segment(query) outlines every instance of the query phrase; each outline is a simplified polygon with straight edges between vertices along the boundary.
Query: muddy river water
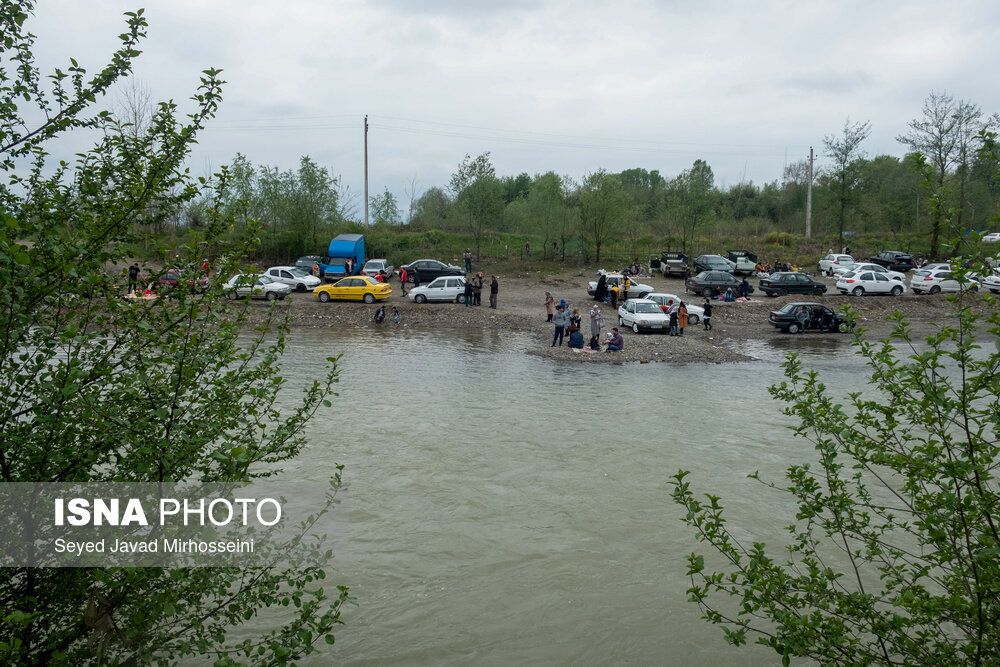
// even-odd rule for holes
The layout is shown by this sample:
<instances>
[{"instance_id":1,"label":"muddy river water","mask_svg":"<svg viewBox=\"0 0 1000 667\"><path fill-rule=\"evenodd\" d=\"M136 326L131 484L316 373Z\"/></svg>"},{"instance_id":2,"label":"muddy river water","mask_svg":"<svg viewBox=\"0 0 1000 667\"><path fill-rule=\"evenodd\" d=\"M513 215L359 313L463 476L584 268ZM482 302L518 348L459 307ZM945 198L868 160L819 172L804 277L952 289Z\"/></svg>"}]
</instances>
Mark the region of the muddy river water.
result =
<instances>
[{"instance_id":1,"label":"muddy river water","mask_svg":"<svg viewBox=\"0 0 1000 667\"><path fill-rule=\"evenodd\" d=\"M349 552L329 574L332 582L348 584L359 605L347 608L336 644L308 664L399 665L524 665L535 664L776 665L777 655L762 647L731 648L686 598L685 556L700 548L670 498L669 476L681 468L691 470L693 486L723 496L733 525L739 525L747 539L779 539L791 516L784 501L745 476L755 470L777 481L787 465L811 454L809 443L791 437L785 418L765 387L782 379L780 360L794 348L840 393L864 385L864 367L845 338L785 337L741 343L741 350L760 360L741 364L644 365L562 364L523 353L529 341L516 334L488 331L441 333L293 331L282 372L293 384L311 378L326 356L343 352L341 381L333 409L321 412L309 427L310 447L285 468L284 479L319 480L330 476L334 463L344 463L349 490Z\"/></svg>"}]
</instances>

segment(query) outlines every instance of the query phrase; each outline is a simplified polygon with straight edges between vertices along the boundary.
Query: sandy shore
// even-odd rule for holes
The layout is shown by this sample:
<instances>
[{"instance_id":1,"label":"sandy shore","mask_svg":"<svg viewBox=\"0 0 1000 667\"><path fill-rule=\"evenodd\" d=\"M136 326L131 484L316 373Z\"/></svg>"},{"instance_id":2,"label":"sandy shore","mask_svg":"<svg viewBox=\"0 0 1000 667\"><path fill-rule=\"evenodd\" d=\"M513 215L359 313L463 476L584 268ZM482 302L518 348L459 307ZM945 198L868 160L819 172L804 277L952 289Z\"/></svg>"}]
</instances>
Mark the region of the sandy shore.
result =
<instances>
[{"instance_id":1,"label":"sandy shore","mask_svg":"<svg viewBox=\"0 0 1000 667\"><path fill-rule=\"evenodd\" d=\"M906 316L919 334L931 333L937 324L948 323L953 306L944 294L858 297L839 295L831 278L821 278L830 289L822 298L794 296L772 298L756 293L750 302L723 303L714 301L713 331L705 331L700 323L687 329L683 337L672 337L662 334L635 334L630 330L622 330L626 347L622 353L585 354L562 347L551 348L553 325L547 322L543 303L546 290L558 301L564 299L584 316L583 330L589 340L589 311L594 302L587 294L587 283L595 273L572 270L551 276L530 273L510 276L499 275L500 288L497 310L488 308L488 289L484 289L483 306L470 308L456 303L415 304L401 294L398 280L392 280L393 295L383 302L390 317L393 305L401 310L402 320L398 326L390 321L378 326L371 320L377 306L350 302L321 303L310 293L296 293L274 306L289 315L293 327L326 328L346 328L400 327L423 330L442 330L485 328L537 333L538 344L529 353L576 361L597 363L650 362L730 362L748 359L732 349L734 342L788 335L773 328L767 321L769 312L790 301L818 301L836 310L848 303L858 313L859 326L866 328L870 339L880 339L888 335L893 325L885 319L898 310ZM683 280L655 276L639 279L659 292L673 293L695 304L703 304L704 298L684 293ZM617 324L617 314L607 305L603 305L604 332ZM256 301L251 308L251 323L262 320L267 304ZM845 335L808 333L801 335L841 337ZM976 307L986 313L991 306L981 303ZM476 267L485 272L488 281L489 269Z\"/></svg>"}]
</instances>

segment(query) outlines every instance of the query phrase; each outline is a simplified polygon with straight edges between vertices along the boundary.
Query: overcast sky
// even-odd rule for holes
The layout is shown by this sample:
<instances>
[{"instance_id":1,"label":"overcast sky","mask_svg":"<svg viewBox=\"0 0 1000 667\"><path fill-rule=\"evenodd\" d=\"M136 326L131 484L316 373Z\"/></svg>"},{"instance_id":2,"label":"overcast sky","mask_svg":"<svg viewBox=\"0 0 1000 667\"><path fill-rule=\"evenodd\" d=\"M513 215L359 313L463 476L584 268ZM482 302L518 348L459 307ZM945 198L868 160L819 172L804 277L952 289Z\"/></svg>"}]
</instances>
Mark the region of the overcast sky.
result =
<instances>
[{"instance_id":1,"label":"overcast sky","mask_svg":"<svg viewBox=\"0 0 1000 667\"><path fill-rule=\"evenodd\" d=\"M987 115L1000 111L1000 1L878 1L796 2L495 0L164 0L145 3L150 28L134 75L159 99L185 100L193 93L201 69L220 67L227 82L221 112L201 137L190 166L199 175L243 153L254 163L293 169L305 154L341 177L355 194L364 192L363 117L368 114L370 194L389 188L405 211L412 182L418 192L446 183L464 156L490 152L499 175L553 171L577 179L592 171L642 167L672 177L702 158L712 166L718 185L780 180L785 165L806 158L812 145L822 161L822 137L841 132L846 119L872 122L866 153L903 156L904 148L896 140L932 90L977 103ZM122 27L122 13L143 5L113 0L42 0L30 25L42 63L64 65L72 55L92 72L104 64Z\"/></svg>"}]
</instances>

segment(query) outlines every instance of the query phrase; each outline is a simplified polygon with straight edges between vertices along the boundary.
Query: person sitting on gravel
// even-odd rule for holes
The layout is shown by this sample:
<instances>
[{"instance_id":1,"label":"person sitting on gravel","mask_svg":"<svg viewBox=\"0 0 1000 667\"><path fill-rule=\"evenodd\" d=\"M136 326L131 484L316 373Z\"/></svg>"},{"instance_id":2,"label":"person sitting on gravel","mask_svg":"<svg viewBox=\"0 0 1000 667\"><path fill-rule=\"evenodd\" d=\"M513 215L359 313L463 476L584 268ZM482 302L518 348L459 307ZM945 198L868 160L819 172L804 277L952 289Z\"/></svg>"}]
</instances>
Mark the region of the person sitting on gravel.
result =
<instances>
[{"instance_id":1,"label":"person sitting on gravel","mask_svg":"<svg viewBox=\"0 0 1000 667\"><path fill-rule=\"evenodd\" d=\"M376 324L382 324L385 318L385 311L384 306L380 306L377 310L374 315L373 320Z\"/></svg>"},{"instance_id":2,"label":"person sitting on gravel","mask_svg":"<svg viewBox=\"0 0 1000 667\"><path fill-rule=\"evenodd\" d=\"M580 331L578 327L571 325L569 328L569 338L568 347L571 348L582 349L584 345L583 335Z\"/></svg>"},{"instance_id":3,"label":"person sitting on gravel","mask_svg":"<svg viewBox=\"0 0 1000 667\"><path fill-rule=\"evenodd\" d=\"M622 351L624 344L623 338L616 326L609 335L608 342L608 352L617 351Z\"/></svg>"}]
</instances>

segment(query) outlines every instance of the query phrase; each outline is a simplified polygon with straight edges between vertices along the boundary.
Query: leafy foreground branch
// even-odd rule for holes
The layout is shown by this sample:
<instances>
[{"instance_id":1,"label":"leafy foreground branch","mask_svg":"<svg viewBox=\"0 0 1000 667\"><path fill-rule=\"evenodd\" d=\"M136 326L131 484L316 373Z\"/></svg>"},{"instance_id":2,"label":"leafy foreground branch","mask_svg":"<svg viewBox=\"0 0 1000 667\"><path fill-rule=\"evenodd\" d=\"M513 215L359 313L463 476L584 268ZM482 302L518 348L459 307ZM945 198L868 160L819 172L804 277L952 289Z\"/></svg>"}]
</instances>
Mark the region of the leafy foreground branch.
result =
<instances>
[{"instance_id":1,"label":"leafy foreground branch","mask_svg":"<svg viewBox=\"0 0 1000 667\"><path fill-rule=\"evenodd\" d=\"M155 300L123 299L124 276L106 274L107 268L127 264L126 248L195 198L215 203L229 176L225 168L209 182L192 180L183 166L198 133L214 115L221 98L220 71L207 69L184 117L175 102L161 102L146 127L125 132L121 120L93 106L130 71L147 26L141 11L128 13L119 48L97 75L91 76L73 59L66 68L44 74L33 63L34 36L25 29L33 4L3 1L0 5L0 203L0 480L4 482L197 482L235 484L270 475L303 449L305 425L325 406L338 378L336 360L331 358L293 404L278 366L285 348L286 324L274 315L256 331L246 331L246 308L227 305L216 276L233 273L246 248L223 248L217 239L233 223L209 204L203 234L187 247L170 249L170 261L193 287L202 279L201 260L212 251L213 280L207 294L191 294L184 284ZM295 539L281 556L282 567L173 569L153 568L0 568L0 664L171 664L193 655L218 663L284 664L313 651L317 642L331 642L348 589L323 587L324 571L333 555L315 543ZM94 148L78 154L72 164L50 159L51 144L71 130L97 137ZM340 467L331 469L332 493L310 521L329 510L341 483Z\"/></svg>"},{"instance_id":2,"label":"leafy foreground branch","mask_svg":"<svg viewBox=\"0 0 1000 667\"><path fill-rule=\"evenodd\" d=\"M816 461L790 466L781 485L754 478L787 495L796 508L782 557L776 556L761 543L744 544L727 525L720 497L695 494L684 470L672 477L673 499L687 510L683 520L722 557L720 568L709 567L703 554L689 556L690 600L700 605L706 619L721 626L728 642L741 646L749 635L778 652L786 665L793 656L809 657L823 664L1000 665L1000 507L998 489L1000 398L1000 319L989 296L989 316L977 316L967 297L954 297L954 324L942 326L921 345L914 344L910 327L899 316L890 340L877 344L854 340L871 369L872 386L848 396L846 406L830 395L816 372L803 370L800 360L791 354L784 366L787 379L769 390L799 424L792 430L815 446ZM991 353L975 342L988 332Z\"/></svg>"}]
</instances>

